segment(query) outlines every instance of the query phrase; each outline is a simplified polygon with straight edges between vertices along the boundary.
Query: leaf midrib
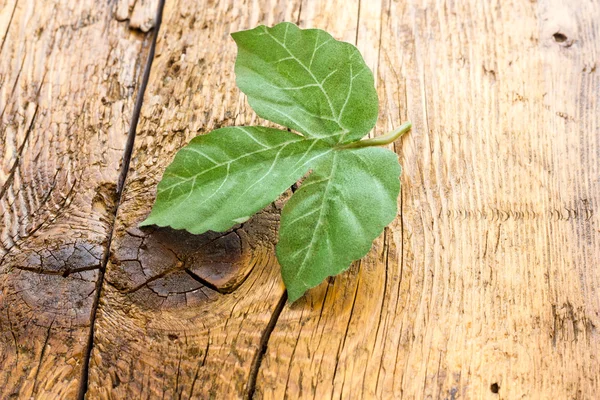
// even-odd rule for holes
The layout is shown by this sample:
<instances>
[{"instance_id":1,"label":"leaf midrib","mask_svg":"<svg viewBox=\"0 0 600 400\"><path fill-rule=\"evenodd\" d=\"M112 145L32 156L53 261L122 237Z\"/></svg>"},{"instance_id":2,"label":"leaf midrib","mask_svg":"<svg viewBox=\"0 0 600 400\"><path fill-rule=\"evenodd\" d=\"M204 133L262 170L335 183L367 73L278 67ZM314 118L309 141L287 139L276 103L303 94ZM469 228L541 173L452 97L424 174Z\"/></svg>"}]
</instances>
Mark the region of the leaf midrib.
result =
<instances>
[{"instance_id":1,"label":"leaf midrib","mask_svg":"<svg viewBox=\"0 0 600 400\"><path fill-rule=\"evenodd\" d=\"M289 50L285 43L280 41L268 31L268 27L263 26L265 33L284 49L298 64L308 72L327 100L332 116L335 120L334 122L345 132L340 140L341 143L345 136L350 130L341 124L341 118L350 97L352 90L352 84L354 77L352 74L352 65L350 65L350 86L343 106L337 116L331 100L331 99L323 87L321 83L314 74L310 68L309 68ZM287 28L286 33L287 35Z\"/></svg>"},{"instance_id":2,"label":"leaf midrib","mask_svg":"<svg viewBox=\"0 0 600 400\"><path fill-rule=\"evenodd\" d=\"M277 149L280 147L284 147L291 143L298 142L298 140L294 140L292 141L284 142L277 145L277 146L265 148L251 153L246 153L241 156L223 163L217 163L212 167L208 169L202 171L189 177L184 177L180 175L174 173L168 172L171 176L182 179L182 180L176 183L165 188L160 188L159 191L161 193L167 190L185 183L191 180L196 179L201 176L213 170L240 160L249 156L263 152Z\"/></svg>"},{"instance_id":3,"label":"leaf midrib","mask_svg":"<svg viewBox=\"0 0 600 400\"><path fill-rule=\"evenodd\" d=\"M336 172L337 166L337 160L338 152L334 152L332 158L332 163L331 172L328 178L324 178L328 180L322 197L320 209L319 214L313 235L312 236L311 241L307 247L308 250L305 255L303 260L298 269L296 276L300 276L304 270L306 265L306 261L312 253L314 248L315 240L318 236L318 232L322 224L324 214L324 210L326 207L326 203L331 185Z\"/></svg>"},{"instance_id":4,"label":"leaf midrib","mask_svg":"<svg viewBox=\"0 0 600 400\"><path fill-rule=\"evenodd\" d=\"M301 139L296 139L281 143L276 146L264 148L254 152L244 154L241 156L223 163L219 163L208 169L200 172L189 177L185 177L172 173L170 175L181 180L165 188L159 188L159 195L167 191L190 181L196 182L197 178L211 171L225 166L229 166L233 163L250 156L263 152L276 150L280 148L280 151L288 145L294 143L298 143L303 141L312 142L308 149L304 152L300 158L300 162L307 155L318 142L322 142L327 143L322 139L308 139L305 138ZM309 163L326 155L335 150L332 146L331 148L316 156L305 161L293 170L292 173L296 171ZM173 198L169 193L168 197L169 201L182 196L176 196ZM193 192L193 187L189 192Z\"/></svg>"}]
</instances>

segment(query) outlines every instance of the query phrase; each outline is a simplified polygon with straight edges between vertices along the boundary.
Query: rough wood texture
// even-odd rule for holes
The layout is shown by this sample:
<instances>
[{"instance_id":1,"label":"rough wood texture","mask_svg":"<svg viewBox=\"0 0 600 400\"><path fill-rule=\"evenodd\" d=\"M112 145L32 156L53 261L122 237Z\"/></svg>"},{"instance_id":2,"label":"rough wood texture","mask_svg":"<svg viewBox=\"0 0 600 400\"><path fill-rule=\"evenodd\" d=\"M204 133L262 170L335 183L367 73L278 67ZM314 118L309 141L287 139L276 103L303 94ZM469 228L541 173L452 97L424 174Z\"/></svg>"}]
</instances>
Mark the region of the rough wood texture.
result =
<instances>
[{"instance_id":1,"label":"rough wood texture","mask_svg":"<svg viewBox=\"0 0 600 400\"><path fill-rule=\"evenodd\" d=\"M88 398L353 398L564 398L593 399L600 389L600 216L600 3L593 1L544 0L383 1L301 0L195 1L167 0L125 190L118 213L95 322L94 346L90 358ZM376 75L381 111L373 137L412 119L415 128L394 146L404 167L398 217L376 241L370 254L344 274L317 287L292 306L287 304L273 251L282 199L230 233L195 236L166 229L137 229L137 224L148 214L159 178L177 150L194 136L222 126L259 123L234 84L235 47L229 32L285 20L328 30L339 39L356 43ZM53 162L93 176L89 181L116 183L115 162L122 154L100 158L92 149L109 147L85 134L93 109L116 113L111 104L102 107L103 90L123 87L123 77L112 75L84 96L82 82L67 84L56 77L50 80L51 68L40 82L56 82L52 94L38 97L57 104L67 99L87 118L75 119L77 131L56 128L49 137L33 129L22 158L14 158L33 116L43 131L61 114L41 114L41 105L2 114L2 177L8 198L0 203L7 228L2 228L5 264L63 271L70 265L87 266L76 251L59 246L91 243L101 255L108 225L103 218L110 206L91 208L96 191L86 185L73 190L70 213L59 213L70 184L42 191ZM56 304L82 285L67 286L66 279L95 280L87 277L27 273L4 267L0 298L4 394L40 395L43 389L69 397L69 385L56 383L75 377L91 302ZM79 59L114 72L128 70L121 64L105 63L109 49L85 57L74 52L47 58L80 69ZM119 0L113 18L130 19L133 28L155 23L130 0ZM47 204L37 219L52 218L54 228L39 228L33 236L19 209L35 202ZM0 111L17 96L7 84L17 77L13 57L1 63ZM123 122L114 116L97 123L91 131L119 136L129 119L122 110ZM137 56L126 36L116 34L110 51ZM36 154L53 146L53 139L65 144L66 150L34 165ZM56 256L45 240L51 240L67 266L42 263L40 249L51 251L43 260ZM17 320L7 303L35 305ZM67 325L75 346L52 332ZM5 6L0 13L0 34L10 25ZM23 327L23 320L49 314L45 321ZM36 85L22 84L15 93L37 93ZM6 115L25 121L4 129ZM56 309L81 316L79 325L61 314ZM113 14L95 10L108 27ZM30 63L28 76L37 76L40 62ZM2 53L19 45L2 39ZM117 91L130 114L127 92ZM31 279L55 279L33 287ZM14 261L18 255L31 258L18 265ZM15 242L21 253L6 253Z\"/></svg>"},{"instance_id":2,"label":"rough wood texture","mask_svg":"<svg viewBox=\"0 0 600 400\"><path fill-rule=\"evenodd\" d=\"M382 107L380 133L409 118L416 126L397 148L404 168L400 217L374 245L373 251L348 274L311 292L306 298L283 311L272 334L258 378L257 392L266 398L301 397L336 398L595 398L600 388L599 347L600 301L600 239L598 209L600 197L600 91L599 58L600 6L594 2L469 1L457 2L362 2L359 15L358 46L378 72L378 86ZM328 15L318 6L315 15Z\"/></svg>"},{"instance_id":3,"label":"rough wood texture","mask_svg":"<svg viewBox=\"0 0 600 400\"><path fill-rule=\"evenodd\" d=\"M273 250L281 206L279 202L228 234L191 235L166 229L136 229L137 224L148 214L154 198L156 184L177 150L194 136L225 125L258 123L235 85L233 68L236 52L230 32L252 27L262 22L272 24L285 20L296 20L300 4L292 2L275 7L231 1L201 3L172 1L166 3L150 79L145 97L128 179L116 223L111 256L96 320L94 348L90 359L89 398L174 398L241 397L248 391L247 387L266 328L284 294Z\"/></svg>"},{"instance_id":4,"label":"rough wood texture","mask_svg":"<svg viewBox=\"0 0 600 400\"><path fill-rule=\"evenodd\" d=\"M129 26L132 28L141 30L143 32L147 32L156 25L157 9L159 5L159 0L118 0L116 6L114 13L116 19L120 21L129 20Z\"/></svg>"},{"instance_id":5,"label":"rough wood texture","mask_svg":"<svg viewBox=\"0 0 600 400\"><path fill-rule=\"evenodd\" d=\"M128 130L140 71L146 61L143 35L131 33L125 24L115 21L111 6L93 1L0 1L0 363L0 398L73 398L77 393L88 342L90 319L96 284L115 213L115 187Z\"/></svg>"},{"instance_id":6,"label":"rough wood texture","mask_svg":"<svg viewBox=\"0 0 600 400\"><path fill-rule=\"evenodd\" d=\"M591 3L571 9L565 3L497 2L470 1L461 5L429 2L308 2L283 6L265 2L202 4L168 2L126 192L98 316L96 343L91 361L90 396L124 397L243 397L255 388L256 397L432 398L528 397L591 397L598 390L600 371L597 364L599 311L598 295L600 247L596 209L598 202L599 121L597 57L599 8ZM278 316L282 288L272 250L277 213L272 208L226 236L193 237L167 230L141 231L134 227L148 213L157 180L177 149L194 135L219 126L252 122L251 114L234 86L233 65L235 51L228 32L287 19L326 29L342 40L355 41L378 76L382 118L374 133L379 134L410 118L416 126L397 148L405 169L400 216L374 244L372 253L346 274L320 286L293 306L286 305ZM228 275L219 282L244 282L229 294L218 294L214 265L226 265ZM260 350L269 341L264 358Z\"/></svg>"}]
</instances>

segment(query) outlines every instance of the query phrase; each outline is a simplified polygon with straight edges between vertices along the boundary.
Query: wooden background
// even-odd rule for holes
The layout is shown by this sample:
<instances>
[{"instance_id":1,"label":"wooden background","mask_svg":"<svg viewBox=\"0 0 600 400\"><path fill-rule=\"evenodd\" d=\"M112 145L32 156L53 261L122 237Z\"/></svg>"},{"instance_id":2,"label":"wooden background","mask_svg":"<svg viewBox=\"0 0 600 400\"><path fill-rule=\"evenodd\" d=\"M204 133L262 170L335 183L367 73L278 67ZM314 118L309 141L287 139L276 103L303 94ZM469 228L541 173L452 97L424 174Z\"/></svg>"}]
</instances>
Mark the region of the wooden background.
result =
<instances>
[{"instance_id":1,"label":"wooden background","mask_svg":"<svg viewBox=\"0 0 600 400\"><path fill-rule=\"evenodd\" d=\"M0 0L0 398L273 398L596 399L600 389L600 5L596 0L320 0L166 0L164 7L158 0L70 1ZM393 146L404 168L398 217L373 244L372 251L348 272L317 287L292 306L287 303L273 250L283 198L232 232L197 236L165 229L137 229L137 225L149 212L161 174L179 147L197 135L221 126L260 123L235 85L233 70L236 51L229 32L284 21L325 29L338 39L355 43L374 72L380 100L380 118L372 137L412 120L414 129Z\"/></svg>"}]
</instances>

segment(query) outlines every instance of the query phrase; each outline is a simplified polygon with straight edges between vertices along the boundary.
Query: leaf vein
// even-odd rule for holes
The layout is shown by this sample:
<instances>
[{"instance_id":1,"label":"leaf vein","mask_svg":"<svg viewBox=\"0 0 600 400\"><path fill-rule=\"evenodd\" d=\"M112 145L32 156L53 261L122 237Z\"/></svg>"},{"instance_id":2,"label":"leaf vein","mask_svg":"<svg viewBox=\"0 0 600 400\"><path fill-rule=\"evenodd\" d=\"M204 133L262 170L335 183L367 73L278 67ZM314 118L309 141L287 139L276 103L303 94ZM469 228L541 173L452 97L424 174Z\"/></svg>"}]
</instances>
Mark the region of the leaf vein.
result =
<instances>
[{"instance_id":1,"label":"leaf vein","mask_svg":"<svg viewBox=\"0 0 600 400\"><path fill-rule=\"evenodd\" d=\"M262 147L266 149L268 146L263 143L256 138L253 134L242 127L238 126L237 129L240 130L245 133L255 142Z\"/></svg>"},{"instance_id":2,"label":"leaf vein","mask_svg":"<svg viewBox=\"0 0 600 400\"><path fill-rule=\"evenodd\" d=\"M287 143L285 146L281 147L277 153L270 167L267 171L261 178L256 181L242 192L242 194L238 196L238 199L242 197L255 186L261 182L269 175L276 165L280 155L287 145Z\"/></svg>"},{"instance_id":3,"label":"leaf vein","mask_svg":"<svg viewBox=\"0 0 600 400\"><path fill-rule=\"evenodd\" d=\"M286 50L286 51L300 66L306 70L313 79L319 86L320 89L328 103L331 110L332 115L335 119L335 113L333 105L329 96L324 89L314 74L311 69L310 69L299 59L291 52L285 44L280 41L267 30L266 25L264 28L266 33L277 43Z\"/></svg>"},{"instance_id":4,"label":"leaf vein","mask_svg":"<svg viewBox=\"0 0 600 400\"><path fill-rule=\"evenodd\" d=\"M353 83L352 74L352 65L350 65L350 79L348 92L345 100L343 105L337 118L339 122L343 116L344 113L349 100L352 92ZM344 140L346 133L340 138L340 142Z\"/></svg>"},{"instance_id":5,"label":"leaf vein","mask_svg":"<svg viewBox=\"0 0 600 400\"><path fill-rule=\"evenodd\" d=\"M322 43L318 46L316 46L316 44L318 41L318 37L320 32L318 32L317 35L317 39L315 42L315 47L313 51L309 65L309 68L312 68L312 64L314 60L314 58L318 50L322 47L328 43L333 40L333 38L329 38L329 39Z\"/></svg>"},{"instance_id":6,"label":"leaf vein","mask_svg":"<svg viewBox=\"0 0 600 400\"><path fill-rule=\"evenodd\" d=\"M308 250L305 255L297 271L296 276L300 276L300 275L304 270L306 266L306 262L309 256L312 252L314 248L315 239L318 235L318 232L322 224L324 213L323 211L325 207L325 205L331 185L332 178L334 177L337 167L337 153L334 153L332 161L332 167L331 172L327 180L328 180L327 184L325 188L320 207L318 208L319 212L317 223L315 227L314 233L308 246Z\"/></svg>"},{"instance_id":7,"label":"leaf vein","mask_svg":"<svg viewBox=\"0 0 600 400\"><path fill-rule=\"evenodd\" d=\"M300 90L311 87L318 87L318 84L313 83L300 86L290 87L282 87L274 85L273 85L267 82L263 82L268 86L279 90L292 90L290 91L296 90Z\"/></svg>"},{"instance_id":8,"label":"leaf vein","mask_svg":"<svg viewBox=\"0 0 600 400\"><path fill-rule=\"evenodd\" d=\"M218 164L218 162L204 153L199 150L196 149L188 146L189 147L184 147L180 150L189 151L198 154L202 156L214 164Z\"/></svg>"},{"instance_id":9,"label":"leaf vein","mask_svg":"<svg viewBox=\"0 0 600 400\"><path fill-rule=\"evenodd\" d=\"M296 223L301 220L317 212L319 210L315 209L314 209L296 218L292 221L287 223L286 226L286 228L288 228Z\"/></svg>"},{"instance_id":10,"label":"leaf vein","mask_svg":"<svg viewBox=\"0 0 600 400\"><path fill-rule=\"evenodd\" d=\"M246 153L236 158L223 163L218 164L210 168L200 172L190 177L185 177L175 174L172 176L182 179L182 180L171 185L160 189L159 192L161 193L174 187L178 186L205 174L215 169L232 163L240 160L247 157L267 151L276 149L280 146L285 146L289 144L298 141L296 140L290 140L292 141L283 142L276 146L255 151L250 153Z\"/></svg>"}]
</instances>

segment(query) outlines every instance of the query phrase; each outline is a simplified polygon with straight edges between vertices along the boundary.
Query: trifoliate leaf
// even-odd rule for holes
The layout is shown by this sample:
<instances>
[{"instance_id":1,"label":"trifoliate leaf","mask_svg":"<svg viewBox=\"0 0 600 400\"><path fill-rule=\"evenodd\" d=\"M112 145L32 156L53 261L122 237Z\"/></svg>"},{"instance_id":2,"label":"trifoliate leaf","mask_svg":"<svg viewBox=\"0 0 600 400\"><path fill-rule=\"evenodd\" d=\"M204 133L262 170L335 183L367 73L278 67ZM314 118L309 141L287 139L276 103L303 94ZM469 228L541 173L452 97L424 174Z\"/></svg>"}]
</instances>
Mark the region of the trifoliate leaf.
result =
<instances>
[{"instance_id":1,"label":"trifoliate leaf","mask_svg":"<svg viewBox=\"0 0 600 400\"><path fill-rule=\"evenodd\" d=\"M208 230L223 231L245 221L272 201L311 169L309 176L284 207L276 252L290 301L295 301L308 289L317 285L324 279L347 269L351 262L365 256L373 241L396 216L400 169L396 153L371 147L388 144L410 129L410 122L384 136L358 141L374 127L378 112L378 102L373 76L357 49L351 44L335 40L326 32L316 29L303 30L290 23L282 23L270 28L263 26L232 34L239 48L235 68L238 86L247 95L249 104L259 116L300 132L303 136L287 131L261 127L239 127L223 128L195 138L179 152L166 170L157 190L157 198L150 215L141 225L169 226L199 234Z\"/></svg>"},{"instance_id":2,"label":"trifoliate leaf","mask_svg":"<svg viewBox=\"0 0 600 400\"><path fill-rule=\"evenodd\" d=\"M151 213L141 226L153 224L181 229L197 234L207 231L224 231L245 220L269 204L307 172L310 163L334 150L319 139L307 139L290 132L264 127L231 127L216 130L208 134L196 137L178 152L174 160L167 168L157 189L157 198Z\"/></svg>"},{"instance_id":3,"label":"trifoliate leaf","mask_svg":"<svg viewBox=\"0 0 600 400\"><path fill-rule=\"evenodd\" d=\"M356 47L348 43L335 40L326 32L316 29L303 30L290 23L281 23L271 28L261 25L254 29L231 34L239 47L235 68L237 85L248 97L249 103L256 113L263 118L294 129L311 138L324 138L330 144L350 142L361 138L374 127L378 113L378 101L373 76Z\"/></svg>"},{"instance_id":4,"label":"trifoliate leaf","mask_svg":"<svg viewBox=\"0 0 600 400\"><path fill-rule=\"evenodd\" d=\"M372 242L395 217L397 212L397 199L400 188L399 176L401 171L396 154L386 149L374 148L335 151L318 160L314 166L314 170L286 204L282 212L279 241L276 250L289 300L293 302L307 290L321 283L326 277L336 275L348 268L351 262L364 256L371 249Z\"/></svg>"}]
</instances>

